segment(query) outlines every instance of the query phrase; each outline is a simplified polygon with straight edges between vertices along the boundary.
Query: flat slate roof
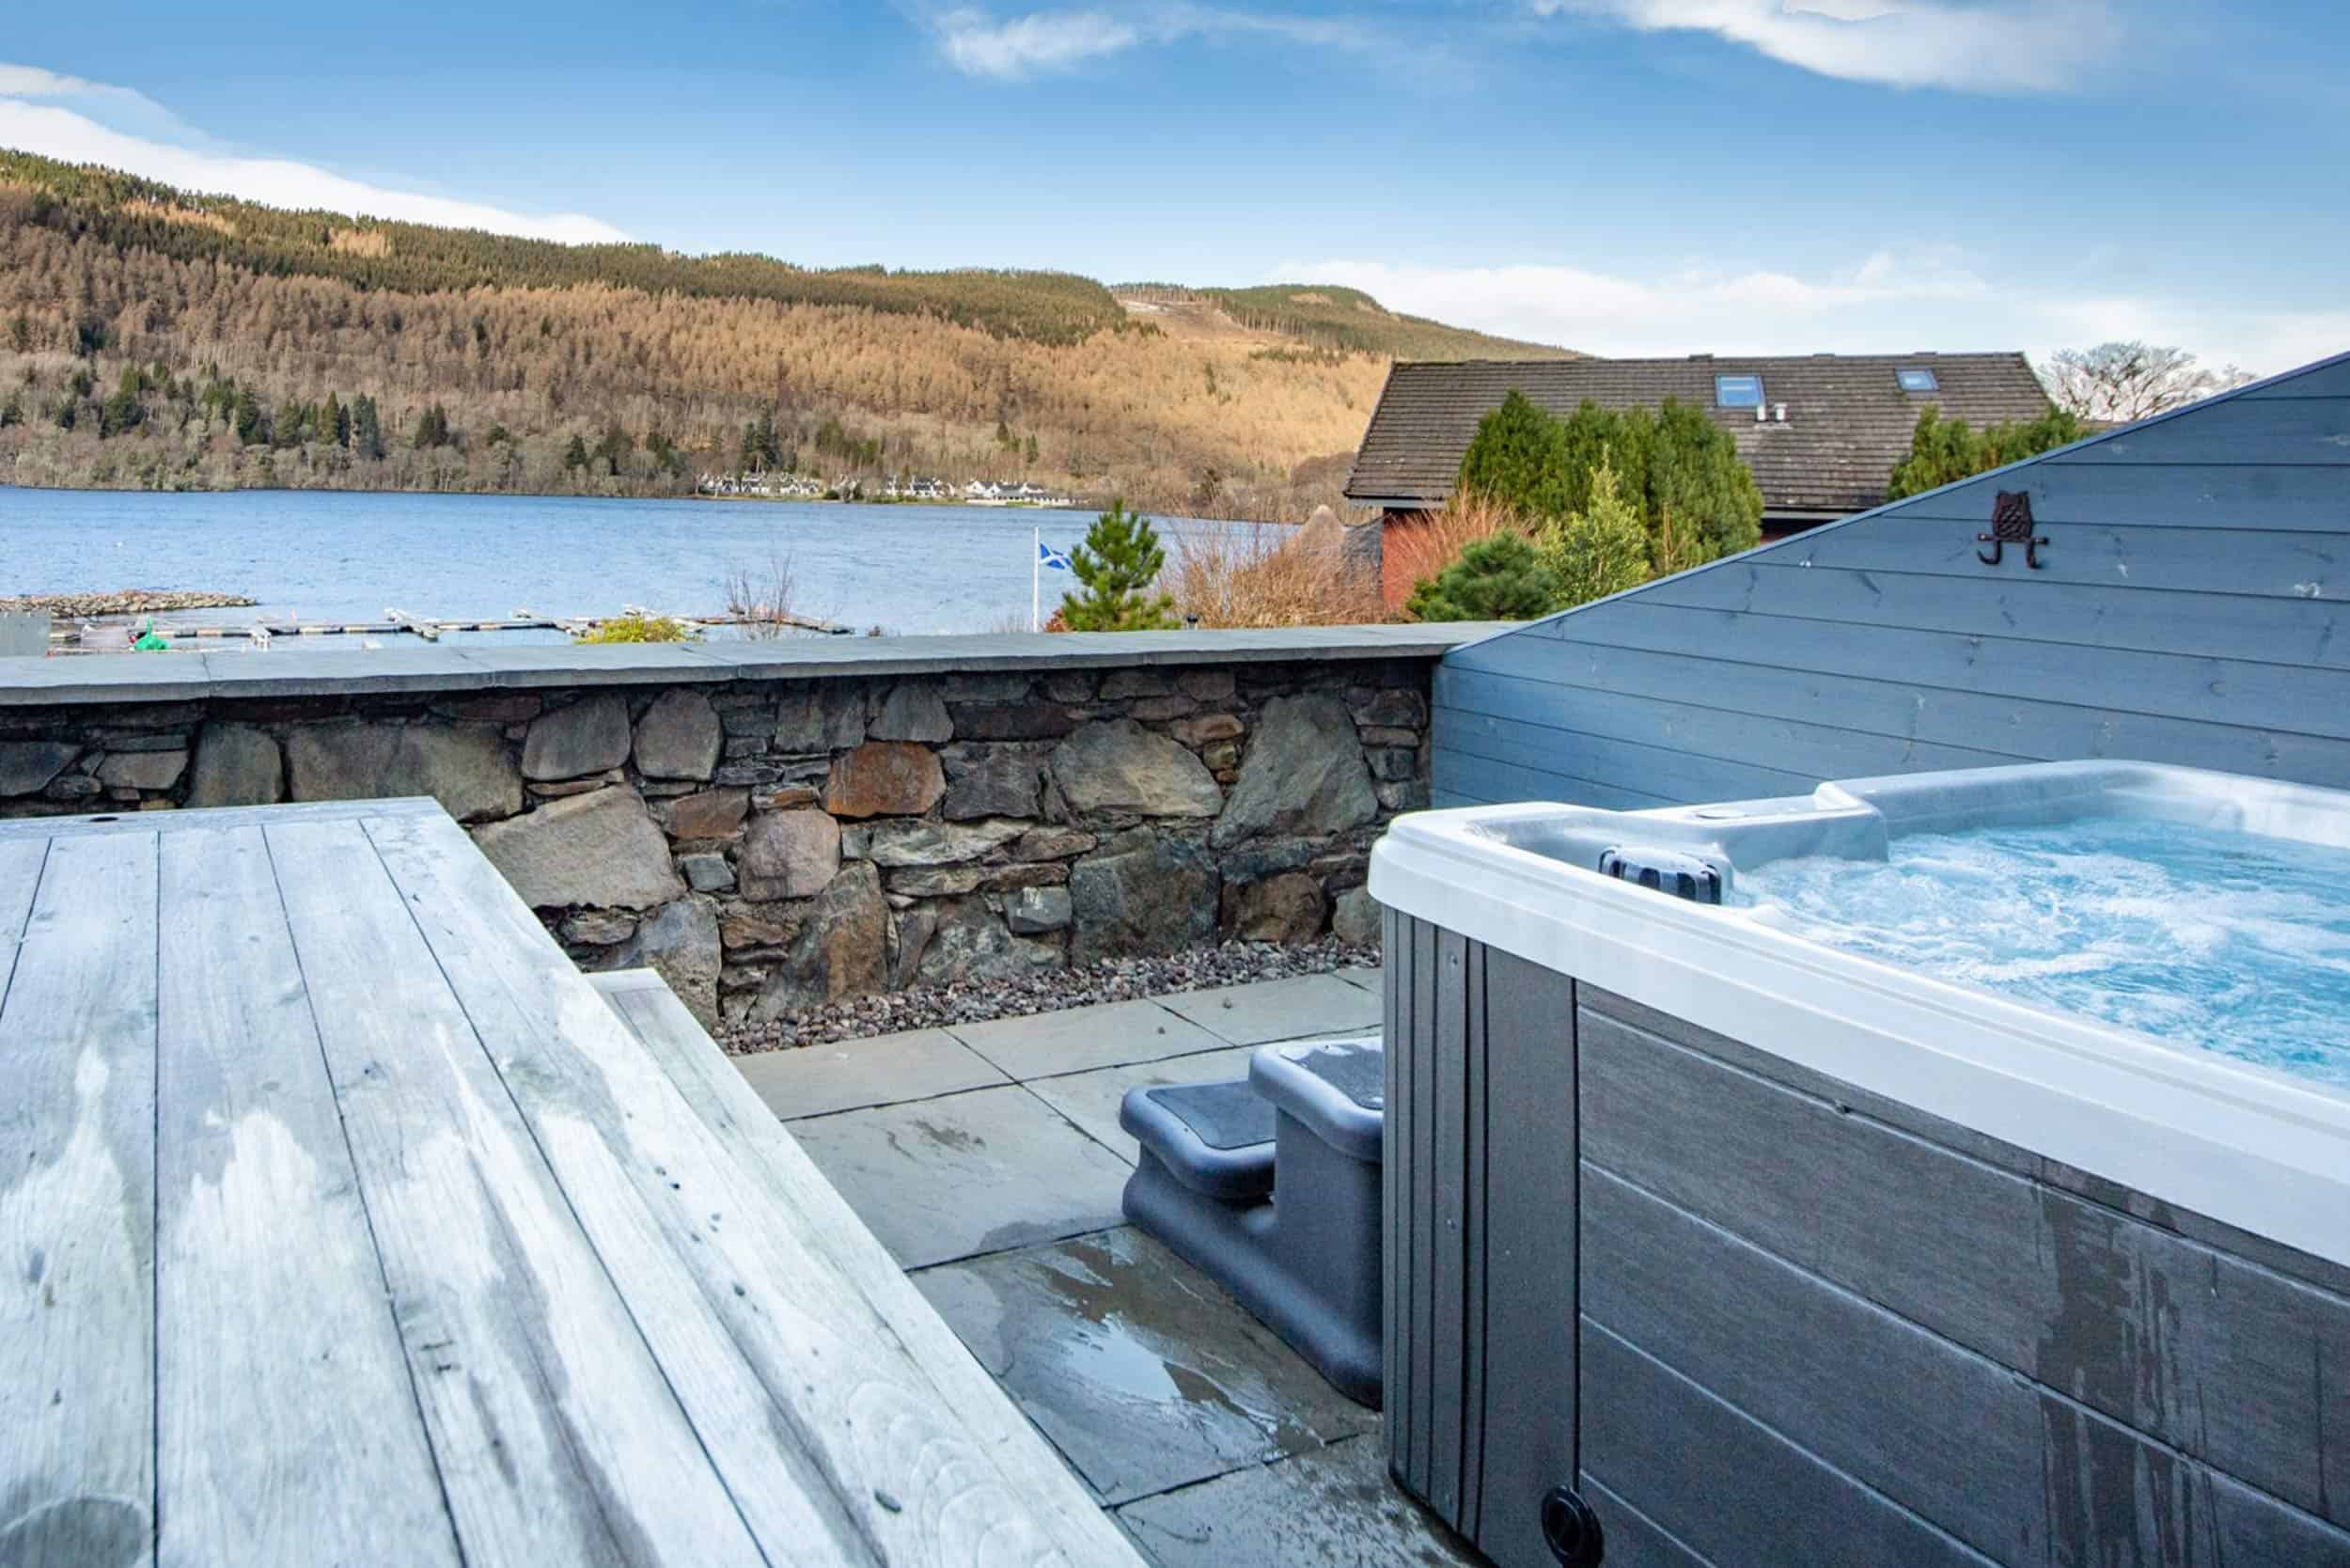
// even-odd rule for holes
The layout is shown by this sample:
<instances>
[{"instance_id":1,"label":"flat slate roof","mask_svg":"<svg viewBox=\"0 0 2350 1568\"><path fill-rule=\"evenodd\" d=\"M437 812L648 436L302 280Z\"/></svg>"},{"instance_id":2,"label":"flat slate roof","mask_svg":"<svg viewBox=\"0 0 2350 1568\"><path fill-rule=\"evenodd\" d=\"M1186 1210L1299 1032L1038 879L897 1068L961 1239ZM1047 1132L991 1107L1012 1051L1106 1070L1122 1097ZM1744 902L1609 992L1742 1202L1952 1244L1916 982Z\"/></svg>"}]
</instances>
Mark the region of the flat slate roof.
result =
<instances>
[{"instance_id":1,"label":"flat slate roof","mask_svg":"<svg viewBox=\"0 0 2350 1568\"><path fill-rule=\"evenodd\" d=\"M1919 412L1929 405L1973 426L2039 417L2049 406L2044 392L2022 353L1917 354L1400 363L1394 366L1370 423L1344 494L1352 500L1400 506L1439 506L1449 497L1477 424L1514 388L1556 415L1571 415L1587 400L1608 408L1660 405L1668 396L1707 411L1730 432L1755 477L1768 511L1844 514L1882 504L1890 472L1908 448ZM1716 408L1716 376L1760 377L1766 412L1785 404L1787 422L1757 421L1752 407ZM1905 391L1899 371L1931 369L1938 385L1933 393Z\"/></svg>"},{"instance_id":2,"label":"flat slate roof","mask_svg":"<svg viewBox=\"0 0 2350 1568\"><path fill-rule=\"evenodd\" d=\"M219 698L281 698L480 689L698 682L1155 666L1438 657L1454 647L1507 628L1503 622L1463 622L1108 634L1006 634L870 638L844 636L648 645L565 646L416 645L371 650L278 645L266 652L215 648L185 652L0 658L0 707L185 701Z\"/></svg>"}]
</instances>

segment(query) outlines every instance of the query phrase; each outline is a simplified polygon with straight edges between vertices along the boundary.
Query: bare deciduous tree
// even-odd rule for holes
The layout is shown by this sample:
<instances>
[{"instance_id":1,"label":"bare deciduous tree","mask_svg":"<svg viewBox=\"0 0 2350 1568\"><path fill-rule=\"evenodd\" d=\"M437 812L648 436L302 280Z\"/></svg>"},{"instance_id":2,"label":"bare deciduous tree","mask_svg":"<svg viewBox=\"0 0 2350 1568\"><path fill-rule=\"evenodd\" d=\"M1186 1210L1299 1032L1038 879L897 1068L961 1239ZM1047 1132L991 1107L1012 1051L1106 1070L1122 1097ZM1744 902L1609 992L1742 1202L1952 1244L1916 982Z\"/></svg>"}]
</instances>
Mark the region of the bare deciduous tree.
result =
<instances>
[{"instance_id":1,"label":"bare deciduous tree","mask_svg":"<svg viewBox=\"0 0 2350 1568\"><path fill-rule=\"evenodd\" d=\"M2108 342L2084 350L2064 350L2054 353L2041 373L2053 402L2085 420L2124 424L2146 418L2248 383L2253 377L2232 364L2217 369L2199 365L2195 354L2174 346L2153 346L2136 340Z\"/></svg>"}]
</instances>

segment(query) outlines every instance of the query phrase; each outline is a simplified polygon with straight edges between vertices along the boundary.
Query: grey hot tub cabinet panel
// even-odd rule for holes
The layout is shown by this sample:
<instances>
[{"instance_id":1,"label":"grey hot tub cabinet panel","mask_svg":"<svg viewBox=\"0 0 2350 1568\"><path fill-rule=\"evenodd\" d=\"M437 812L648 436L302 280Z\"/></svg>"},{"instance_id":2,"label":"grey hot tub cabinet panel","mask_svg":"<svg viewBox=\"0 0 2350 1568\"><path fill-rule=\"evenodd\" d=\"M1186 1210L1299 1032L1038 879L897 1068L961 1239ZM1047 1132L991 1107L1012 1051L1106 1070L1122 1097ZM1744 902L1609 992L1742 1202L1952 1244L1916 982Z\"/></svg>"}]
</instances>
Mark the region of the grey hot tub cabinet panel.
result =
<instances>
[{"instance_id":1,"label":"grey hot tub cabinet panel","mask_svg":"<svg viewBox=\"0 0 2350 1568\"><path fill-rule=\"evenodd\" d=\"M1567 978L1390 910L1385 914L1386 1128L1385 1424L1392 1466L1401 1481L1500 1564L1552 1562L1538 1524L1542 1496L1574 1474L1575 1265L1573 1245L1553 1246L1550 1238L1573 1235L1575 1169L1574 987Z\"/></svg>"},{"instance_id":2,"label":"grey hot tub cabinet panel","mask_svg":"<svg viewBox=\"0 0 2350 1568\"><path fill-rule=\"evenodd\" d=\"M1389 1224L1389 1444L1396 1474L1506 1568L1549 1568L1534 1520L1543 1491L1572 1475L1608 1529L1608 1564L1773 1568L1776 1564L2350 1565L2350 1270L2167 1206L1391 912L1388 917Z\"/></svg>"}]
</instances>

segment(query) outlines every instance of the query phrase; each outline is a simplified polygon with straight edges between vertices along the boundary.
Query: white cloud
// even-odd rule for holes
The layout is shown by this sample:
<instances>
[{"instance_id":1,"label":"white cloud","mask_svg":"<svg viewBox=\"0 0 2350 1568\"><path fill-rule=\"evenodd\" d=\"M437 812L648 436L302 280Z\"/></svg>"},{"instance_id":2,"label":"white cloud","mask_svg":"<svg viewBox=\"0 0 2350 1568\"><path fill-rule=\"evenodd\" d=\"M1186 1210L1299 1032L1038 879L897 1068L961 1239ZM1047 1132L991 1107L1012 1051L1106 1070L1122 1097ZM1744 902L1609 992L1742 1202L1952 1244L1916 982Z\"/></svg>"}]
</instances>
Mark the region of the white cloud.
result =
<instances>
[{"instance_id":1,"label":"white cloud","mask_svg":"<svg viewBox=\"0 0 2350 1568\"><path fill-rule=\"evenodd\" d=\"M1677 355L1696 353L1778 354L2023 349L2038 360L2056 349L2123 337L2182 345L2211 364L2234 363L2259 374L2276 373L2350 347L2350 310L2301 311L2219 306L2157 297L2057 297L1987 278L1956 251L1874 254L1845 270L1811 277L1776 271L1669 270L1639 278L1549 264L1454 268L1361 258L1285 263L1267 281L1336 284L1364 290L1393 309L1511 337L1553 343L1607 356Z\"/></svg>"},{"instance_id":2,"label":"white cloud","mask_svg":"<svg viewBox=\"0 0 2350 1568\"><path fill-rule=\"evenodd\" d=\"M1041 72L1070 70L1089 61L1146 44L1166 44L1194 38L1267 37L1324 47L1358 49L1371 46L1370 30L1349 21L1175 5L1120 10L1088 9L1033 11L1002 18L973 7L961 7L927 14L925 19L948 61L965 73L1013 81Z\"/></svg>"},{"instance_id":3,"label":"white cloud","mask_svg":"<svg viewBox=\"0 0 2350 1568\"><path fill-rule=\"evenodd\" d=\"M2062 88L2112 52L2120 32L2102 0L1529 0L1538 15L1598 15L1642 31L1708 32L1785 63L1829 77L1908 86L1934 86L1982 91L2045 91Z\"/></svg>"},{"instance_id":4,"label":"white cloud","mask_svg":"<svg viewBox=\"0 0 2350 1568\"><path fill-rule=\"evenodd\" d=\"M195 192L227 195L283 208L322 210L574 243L623 242L626 233L598 219L576 213L529 214L476 202L371 184L295 161L235 155L188 142L202 140L193 133L174 136L169 114L133 90L59 75L37 68L0 63L0 145L68 162L102 164ZM133 133L101 122L136 116L148 133Z\"/></svg>"}]
</instances>

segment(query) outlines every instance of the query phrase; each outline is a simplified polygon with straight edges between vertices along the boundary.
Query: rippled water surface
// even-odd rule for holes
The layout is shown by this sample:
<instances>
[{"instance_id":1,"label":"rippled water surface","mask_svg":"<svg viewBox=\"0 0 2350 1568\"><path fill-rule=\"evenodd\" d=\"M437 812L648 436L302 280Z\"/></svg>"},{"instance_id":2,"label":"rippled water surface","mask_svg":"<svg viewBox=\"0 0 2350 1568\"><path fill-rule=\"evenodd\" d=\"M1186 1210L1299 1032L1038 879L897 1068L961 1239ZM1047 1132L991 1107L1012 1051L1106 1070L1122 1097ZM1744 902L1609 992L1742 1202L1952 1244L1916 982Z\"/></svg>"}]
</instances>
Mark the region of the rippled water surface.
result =
<instances>
[{"instance_id":1,"label":"rippled water surface","mask_svg":"<svg viewBox=\"0 0 2350 1568\"><path fill-rule=\"evenodd\" d=\"M1094 513L1020 509L253 491L193 494L0 489L0 595L146 588L202 589L252 595L270 612L310 619L371 619L390 606L429 618L489 619L525 608L554 616L609 615L631 602L666 612L706 616L723 611L729 574L763 574L773 560L789 559L797 581L796 608L817 618L905 633L1026 629L1030 610L1033 530L1062 550L1080 541ZM1066 573L1044 573L1043 601L1047 614L1071 582ZM1201 525L1160 520L1169 534Z\"/></svg>"},{"instance_id":2,"label":"rippled water surface","mask_svg":"<svg viewBox=\"0 0 2350 1568\"><path fill-rule=\"evenodd\" d=\"M2136 819L2085 818L2059 825L1899 837L1888 864L1818 857L1767 863L1734 878L1733 902L1755 907L1759 918L1850 950L2191 1045L2350 1088L2350 851Z\"/></svg>"}]
</instances>

